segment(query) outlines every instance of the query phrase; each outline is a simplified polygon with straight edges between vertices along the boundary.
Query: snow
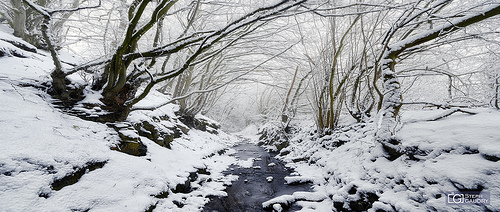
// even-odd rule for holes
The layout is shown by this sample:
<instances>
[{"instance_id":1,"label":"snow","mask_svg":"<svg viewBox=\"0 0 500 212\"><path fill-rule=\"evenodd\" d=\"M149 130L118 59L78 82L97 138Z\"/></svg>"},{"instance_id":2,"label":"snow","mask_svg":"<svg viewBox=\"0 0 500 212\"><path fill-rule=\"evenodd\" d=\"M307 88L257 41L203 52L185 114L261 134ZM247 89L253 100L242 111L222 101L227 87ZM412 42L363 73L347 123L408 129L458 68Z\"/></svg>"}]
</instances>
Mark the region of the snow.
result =
<instances>
[{"instance_id":1,"label":"snow","mask_svg":"<svg viewBox=\"0 0 500 212\"><path fill-rule=\"evenodd\" d=\"M273 206L273 210L279 212L281 212L283 209L281 205L279 204L274 204Z\"/></svg>"},{"instance_id":2,"label":"snow","mask_svg":"<svg viewBox=\"0 0 500 212\"><path fill-rule=\"evenodd\" d=\"M251 168L253 167L253 163L255 159L256 158L249 158L245 160L239 160L237 161L237 165L243 168Z\"/></svg>"},{"instance_id":3,"label":"snow","mask_svg":"<svg viewBox=\"0 0 500 212\"><path fill-rule=\"evenodd\" d=\"M210 195L225 195L224 188L238 176L225 176L221 173L237 160L228 153L219 155L218 151L228 148L237 138L221 132L217 135L193 129L180 138L176 138L171 144L171 149L164 148L130 130L120 132L129 136L139 138L148 147L147 156L138 157L111 150L119 141L117 132L105 124L83 120L77 117L63 113L51 104L52 98L43 90L29 85L38 86L49 79L49 74L53 67L52 61L46 52L38 50L38 53L27 52L1 42L0 47L13 49L21 52L26 58L15 57L11 55L0 57L0 127L0 144L0 199L1 211L144 211L154 204L158 211L200 211ZM137 121L157 116L175 116L176 105L166 105L158 110L152 111L134 111L127 122ZM88 169L76 183L55 190L51 187L52 183L73 173L78 169ZM197 179L190 183L193 191L187 193L175 193L171 191L179 184L185 183L191 172L206 168L208 174L199 174ZM86 102L98 102L99 94L86 89ZM2 39L15 39L3 27L0 31ZM86 168L92 163L104 163L103 167L93 170ZM174 126L180 123L162 121L165 126ZM154 197L168 191L168 197ZM101 108L95 107L92 112L99 112ZM179 208L174 202L184 205Z\"/></svg>"},{"instance_id":4,"label":"snow","mask_svg":"<svg viewBox=\"0 0 500 212\"><path fill-rule=\"evenodd\" d=\"M120 134L139 139L148 147L147 156L137 157L111 150L120 141L117 132L105 124L87 121L64 113L51 104L52 99L43 89L34 87L48 81L53 65L47 53L39 50L35 53L19 49L5 40L15 41L33 47L25 42L11 35L11 31L0 24L0 49L11 54L0 57L0 145L0 211L143 211L154 205L158 211L200 211L210 195L226 195L224 188L239 177L234 175L223 176L222 172L232 165L248 168L261 169L253 163L261 158L236 159L231 149L220 155L216 153L228 148L243 137L251 141L258 141L257 127L253 125L236 134L239 138L221 132L217 135L193 129L171 143L171 149L164 148L147 138L139 135L133 130L121 129ZM405 211L467 211L500 210L500 129L500 112L494 109L467 109L476 115L458 112L441 119L431 121L446 111L440 110L416 111L404 111L395 134L410 153L392 161L384 157L385 153L379 143L375 142L374 134L381 125L377 120L368 123L347 125L334 131L331 135L319 137L312 128L302 127L282 152L290 152L279 156L295 172L284 179L288 184L309 182L313 184L313 192L298 192L277 197L262 203L263 207L279 211L293 202L303 207L300 211L334 211L336 206L354 207L356 201L369 201L371 195L377 196L367 211ZM169 104L152 111L133 111L127 119L128 124L154 120L160 117L170 117L158 123L165 127L186 126L176 119L177 104ZM445 204L446 192L456 192L460 190L483 190L491 193L490 205L467 205L461 206ZM77 182L57 190L50 187L52 183L94 163L104 163L103 167L92 170L87 170ZM136 106L143 107L160 104L169 97L153 90L150 95ZM207 170L190 183L193 190L187 193L173 192L177 185L183 184L196 170ZM98 92L85 90L86 97L82 102L100 104ZM61 56L66 62L79 60L62 52ZM97 114L103 110L97 106L85 112ZM117 123L116 127L127 127L127 123ZM71 79L83 83L84 79L75 77ZM214 121L198 114L197 118ZM168 196L161 198L157 196L166 192ZM271 176L263 180L274 181Z\"/></svg>"},{"instance_id":5,"label":"snow","mask_svg":"<svg viewBox=\"0 0 500 212\"><path fill-rule=\"evenodd\" d=\"M448 20L441 24L430 29L430 30L415 34L395 43L391 44L388 48L393 52L404 50L407 48L412 47L411 44L417 41L423 42L427 42L430 35L435 34L447 34L463 26L465 22L469 21L475 18L480 20L487 12L490 16L496 13L492 12L499 7L498 4L483 4L482 7L479 7L472 9L467 14L456 19L452 21ZM434 5L425 10L429 10L433 8L437 8ZM444 3L442 2L435 3L436 6ZM412 18L408 18L408 20L413 20L413 16Z\"/></svg>"},{"instance_id":6,"label":"snow","mask_svg":"<svg viewBox=\"0 0 500 212\"><path fill-rule=\"evenodd\" d=\"M392 161L385 158L383 148L373 139L377 123L356 124L337 129L332 135L319 137L309 130L303 129L291 139L290 146L282 150L291 152L278 157L287 162L287 166L294 168L295 174L285 178L288 183L313 182L314 193L304 196L304 200L300 200L297 194L278 197L265 203L264 207L278 203L285 204L295 201L304 208L300 211L335 211L334 202L349 207L361 200L366 201L370 194L379 198L375 200L368 211L384 210L389 211L427 211L432 210L445 211L463 210L467 211L500 210L500 167L496 161L500 156L500 112L492 109L479 109L466 109L476 115L458 112L447 117L433 121L427 121L447 112L443 110L407 111L402 114L402 123L396 134L408 151L413 151L414 158L404 155ZM445 201L447 192L456 192L460 190L482 190L491 193L490 205L448 205Z\"/></svg>"},{"instance_id":7,"label":"snow","mask_svg":"<svg viewBox=\"0 0 500 212\"><path fill-rule=\"evenodd\" d=\"M10 28L6 25L0 24L0 36L2 43L3 44L8 42L5 41L13 41L19 43L20 43L31 49L37 49L34 46L17 37L13 35L13 29ZM12 46L8 46L9 48ZM10 50L14 50L16 49L12 49Z\"/></svg>"},{"instance_id":8,"label":"snow","mask_svg":"<svg viewBox=\"0 0 500 212\"><path fill-rule=\"evenodd\" d=\"M250 142L258 142L259 138L258 131L259 128L254 124L251 124L249 125L239 132L233 134L240 136L241 137L247 138Z\"/></svg>"},{"instance_id":9,"label":"snow","mask_svg":"<svg viewBox=\"0 0 500 212\"><path fill-rule=\"evenodd\" d=\"M284 195L274 198L263 203L262 204L263 208L268 208L277 204L286 205L284 206L289 206L294 202L299 200L320 201L321 201L326 198L323 193L315 192L316 193L310 192L294 192L293 194L289 195Z\"/></svg>"}]
</instances>

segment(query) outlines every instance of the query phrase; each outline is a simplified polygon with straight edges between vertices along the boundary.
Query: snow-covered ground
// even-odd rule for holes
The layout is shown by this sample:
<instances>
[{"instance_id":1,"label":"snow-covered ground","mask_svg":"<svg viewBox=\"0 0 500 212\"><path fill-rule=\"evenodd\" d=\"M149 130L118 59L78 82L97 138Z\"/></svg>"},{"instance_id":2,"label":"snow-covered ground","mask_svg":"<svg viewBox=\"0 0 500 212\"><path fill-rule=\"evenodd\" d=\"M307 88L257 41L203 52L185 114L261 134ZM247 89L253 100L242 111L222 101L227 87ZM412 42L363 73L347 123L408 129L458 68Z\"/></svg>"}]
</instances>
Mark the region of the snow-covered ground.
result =
<instances>
[{"instance_id":1,"label":"snow-covered ground","mask_svg":"<svg viewBox=\"0 0 500 212\"><path fill-rule=\"evenodd\" d=\"M402 125L398 134L411 154L404 155L393 161L387 160L380 145L375 144L373 137L374 123L351 125L336 131L332 135L319 138L309 131L303 130L292 139L289 146L281 151L283 160L287 161L289 166L295 168L296 176L288 177L287 182L310 181L314 183L315 195L298 193L274 199L264 203L265 207L280 202L297 202L304 207L301 211L317 211L350 210L358 210L370 207L369 211L463 211L500 211L500 112L492 109L464 109L478 114L473 115L466 113L457 112L447 117L429 122L447 111L442 110L418 111L406 111L402 116ZM447 194L456 194L460 191L480 191L485 195L490 194L489 204L447 204ZM372 202L372 206L361 203Z\"/></svg>"},{"instance_id":2,"label":"snow-covered ground","mask_svg":"<svg viewBox=\"0 0 500 212\"><path fill-rule=\"evenodd\" d=\"M235 143L236 138L219 131L218 135L192 129L188 134L174 140L169 150L144 137L140 140L149 148L146 156L138 157L111 150L120 141L117 132L105 124L88 121L63 113L51 104L52 98L41 88L32 87L48 80L53 64L47 53L39 50L35 53L18 49L3 39L29 45L11 35L10 30L0 25L0 49L10 53L0 58L0 192L0 211L144 211L152 207L159 211L200 211L210 195L224 195L224 184L228 184L236 176L224 176L220 173L231 164L251 167L254 160L240 161L226 154L217 154ZM398 135L410 153L392 161L385 158L382 148L374 142L374 123L354 124L337 130L331 135L319 138L313 131L313 127L306 126L290 140L290 146L282 150L280 157L296 170L295 175L286 178L286 182L314 182L314 192L297 192L264 202L262 206L281 210L281 205L275 203L296 202L303 207L302 211L324 211L369 209L369 211L500 211L500 111L488 109L466 109L477 114L473 115L459 112L438 120L430 121L446 111L440 110L404 112ZM445 203L449 192L477 190L490 193L489 204L458 205ZM168 105L152 112L132 112L128 121L141 121L149 117L165 115L173 117L176 106ZM192 192L173 192L177 186L185 183L196 170L204 170L191 184ZM76 172L83 174L76 182L58 187L54 183ZM257 140L256 129L253 125L240 134ZM143 105L162 103L156 98L150 98ZM96 94L88 93L86 101L90 102L97 99ZM81 83L86 83L76 75L71 79ZM68 56L64 56L65 61L76 60Z\"/></svg>"},{"instance_id":3,"label":"snow-covered ground","mask_svg":"<svg viewBox=\"0 0 500 212\"><path fill-rule=\"evenodd\" d=\"M53 65L47 53L39 50L35 53L21 50L4 40L0 40L0 49L18 51L0 58L0 150L0 211L144 211L153 206L159 211L199 211L208 200L208 195L224 195L224 185L234 178L224 176L220 173L236 160L226 154L219 155L217 152L225 149L234 142L235 138L222 132L217 135L192 129L188 134L174 140L171 144L171 150L161 146L142 136L141 141L148 147L147 156L137 157L110 149L120 141L116 131L104 124L88 121L63 113L51 104L52 99L43 89L27 85L39 85L47 80ZM178 184L183 185L192 173L198 170L205 171L191 182L192 192L173 192ZM78 172L84 175L75 183L58 187L54 183L67 176ZM3 27L0 31L0 38L30 45L11 35L9 29ZM173 116L176 106L168 105L155 112ZM131 119L139 119L149 114L138 112L130 115ZM74 80L84 82L77 74Z\"/></svg>"}]
</instances>

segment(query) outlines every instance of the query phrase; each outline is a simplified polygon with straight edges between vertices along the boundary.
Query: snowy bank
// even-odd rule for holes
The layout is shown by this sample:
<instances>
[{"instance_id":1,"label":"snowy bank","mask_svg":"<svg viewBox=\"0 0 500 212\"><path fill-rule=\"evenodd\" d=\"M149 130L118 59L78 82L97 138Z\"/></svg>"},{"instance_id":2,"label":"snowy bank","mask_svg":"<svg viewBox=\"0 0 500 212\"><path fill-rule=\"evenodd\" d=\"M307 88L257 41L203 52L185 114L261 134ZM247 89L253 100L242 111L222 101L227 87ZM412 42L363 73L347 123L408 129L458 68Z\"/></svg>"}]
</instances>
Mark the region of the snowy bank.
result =
<instances>
[{"instance_id":1,"label":"snowy bank","mask_svg":"<svg viewBox=\"0 0 500 212\"><path fill-rule=\"evenodd\" d=\"M162 146L135 129L120 133L106 124L83 120L77 117L63 113L52 105L53 100L40 85L48 80L48 76L53 67L51 59L46 52L24 50L4 41L0 41L0 50L9 53L0 56L0 133L0 144L0 199L1 211L143 211L155 208L161 211L200 211L210 195L224 195L224 184L229 180L220 173L235 161L222 151L232 144L234 138L219 131L215 134L216 129L200 130L194 128L184 131L170 141L169 148ZM154 120L165 129L182 125L180 118L175 116L175 105L168 105L155 111L142 112L138 111L133 113L125 124L133 125L147 119ZM135 136L148 148L144 156L137 157L114 150L121 141L120 134ZM31 45L10 35L8 29L2 28L0 38L13 40L27 46ZM159 120L154 118L159 116L171 118ZM89 95L87 101L97 101Z\"/></svg>"},{"instance_id":2,"label":"snowy bank","mask_svg":"<svg viewBox=\"0 0 500 212\"><path fill-rule=\"evenodd\" d=\"M313 199L299 199L296 194L284 197L279 197L266 203L265 208L278 203L285 205L294 200L303 207L302 211L366 211L500 211L500 130L500 112L492 109L467 109L470 113L454 113L449 116L435 120L440 114L447 113L443 110L421 111L407 111L402 116L402 125L398 133L406 150L405 154L391 162L385 157L382 147L374 142L373 136L375 127L373 123L351 125L336 130L330 135L320 137L311 130L303 130L297 133L289 141L289 146L281 150L280 158L284 160L296 171L298 176L289 178L289 182L309 180L313 182L316 195L309 195ZM485 196L490 195L487 202L472 204L455 204L447 202L449 195L464 193L475 192ZM318 199L323 194L324 200Z\"/></svg>"}]
</instances>

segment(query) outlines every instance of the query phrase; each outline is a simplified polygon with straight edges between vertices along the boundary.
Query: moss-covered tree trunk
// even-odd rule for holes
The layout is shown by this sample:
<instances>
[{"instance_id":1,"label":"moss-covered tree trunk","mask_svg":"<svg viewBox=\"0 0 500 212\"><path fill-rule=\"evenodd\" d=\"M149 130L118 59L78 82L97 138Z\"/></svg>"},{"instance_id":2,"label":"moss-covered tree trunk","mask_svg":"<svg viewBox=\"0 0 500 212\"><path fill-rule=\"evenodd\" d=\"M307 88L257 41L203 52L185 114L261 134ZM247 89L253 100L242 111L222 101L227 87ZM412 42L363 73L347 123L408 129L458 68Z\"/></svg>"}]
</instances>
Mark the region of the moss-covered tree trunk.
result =
<instances>
[{"instance_id":1,"label":"moss-covered tree trunk","mask_svg":"<svg viewBox=\"0 0 500 212\"><path fill-rule=\"evenodd\" d=\"M151 29L169 10L178 0L163 0L158 2L149 20L146 24L139 26L139 22L148 5L155 1L147 0L134 0L128 10L128 24L124 40L115 52L110 62L106 65L102 75L93 86L94 90L102 90L102 97L101 101L106 105L108 110L114 113L117 120L122 120L126 118L132 105L129 103L134 97L139 85L135 83L133 79L129 80L127 77L127 70L135 58L125 58L124 56L131 53L134 53L139 41L145 33Z\"/></svg>"},{"instance_id":2,"label":"moss-covered tree trunk","mask_svg":"<svg viewBox=\"0 0 500 212\"><path fill-rule=\"evenodd\" d=\"M130 61L123 60L123 56L125 51L120 48L118 48L110 63L106 65L103 74L99 83L103 83L102 86L106 83L104 88L102 92L102 97L101 101L106 105L106 109L114 114L112 119L120 121L124 120L128 115L131 105L127 105L126 102L134 97L137 90L137 86L132 84L131 82L127 82L127 69L130 64Z\"/></svg>"}]
</instances>

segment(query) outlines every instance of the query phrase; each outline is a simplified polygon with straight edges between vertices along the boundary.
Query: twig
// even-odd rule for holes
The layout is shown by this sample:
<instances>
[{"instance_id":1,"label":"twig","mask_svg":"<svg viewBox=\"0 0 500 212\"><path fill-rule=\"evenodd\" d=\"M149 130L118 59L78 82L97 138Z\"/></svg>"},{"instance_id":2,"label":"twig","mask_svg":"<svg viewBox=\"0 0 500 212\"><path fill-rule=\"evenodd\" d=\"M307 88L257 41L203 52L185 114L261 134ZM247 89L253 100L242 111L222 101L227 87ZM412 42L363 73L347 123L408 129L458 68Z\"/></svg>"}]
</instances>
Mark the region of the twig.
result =
<instances>
[{"instance_id":1,"label":"twig","mask_svg":"<svg viewBox=\"0 0 500 212\"><path fill-rule=\"evenodd\" d=\"M443 113L432 118L427 119L423 120L418 120L414 119L404 122L404 124L408 124L412 123L421 122L436 121L447 117L457 112L460 112L472 115L476 115L477 113L475 112L464 110L460 108L453 108L452 110L446 111Z\"/></svg>"},{"instance_id":2,"label":"twig","mask_svg":"<svg viewBox=\"0 0 500 212\"><path fill-rule=\"evenodd\" d=\"M436 117L426 120L427 121L435 121L439 120L443 118L445 118L457 112L467 113L468 114L473 115L477 114L477 113L469 111L463 110L459 108L455 108L455 109L448 111Z\"/></svg>"},{"instance_id":3,"label":"twig","mask_svg":"<svg viewBox=\"0 0 500 212\"><path fill-rule=\"evenodd\" d=\"M13 84L11 80L9 80L10 83L14 90L22 97L23 101L27 101L26 100L24 97L17 89Z\"/></svg>"},{"instance_id":4,"label":"twig","mask_svg":"<svg viewBox=\"0 0 500 212\"><path fill-rule=\"evenodd\" d=\"M404 102L401 104L406 105L411 105L420 104L427 105L427 107L436 107L438 109L443 109L460 108L467 108L470 106L468 105L459 105L441 104L429 102Z\"/></svg>"}]
</instances>

